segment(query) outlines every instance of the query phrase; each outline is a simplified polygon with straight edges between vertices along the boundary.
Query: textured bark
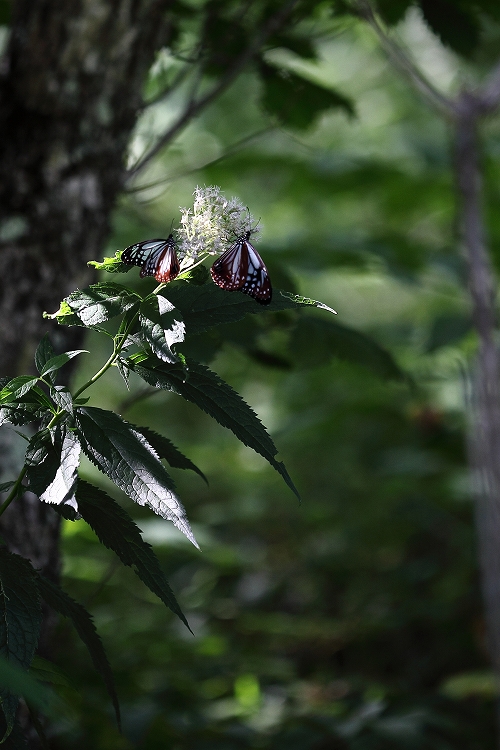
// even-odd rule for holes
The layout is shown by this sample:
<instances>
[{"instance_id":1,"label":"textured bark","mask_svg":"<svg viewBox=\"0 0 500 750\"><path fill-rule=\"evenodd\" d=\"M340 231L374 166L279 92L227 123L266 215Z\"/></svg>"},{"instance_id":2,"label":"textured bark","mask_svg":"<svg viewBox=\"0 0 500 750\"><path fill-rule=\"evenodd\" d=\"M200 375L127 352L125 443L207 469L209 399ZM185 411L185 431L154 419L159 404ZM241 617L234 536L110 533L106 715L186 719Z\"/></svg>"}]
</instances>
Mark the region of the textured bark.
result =
<instances>
[{"instance_id":1,"label":"textured bark","mask_svg":"<svg viewBox=\"0 0 500 750\"><path fill-rule=\"evenodd\" d=\"M468 266L468 276L474 324L479 338L479 347L473 381L468 442L476 497L476 519L481 577L490 659L500 686L500 356L495 340L496 313L495 306L495 276L487 247L481 201L482 189L480 158L477 131L481 110L481 101L466 92L460 97L456 127L456 172L463 243ZM500 706L497 705L498 743L500 748Z\"/></svg>"},{"instance_id":2,"label":"textured bark","mask_svg":"<svg viewBox=\"0 0 500 750\"><path fill-rule=\"evenodd\" d=\"M18 0L14 5L11 38L0 71L0 374L12 376L33 369L33 353L39 339L50 326L42 317L43 310L54 311L63 297L77 286L87 285L93 277L85 262L100 257L109 229L110 213L125 177L124 154L139 109L143 84L156 50L169 42L172 23L169 16L170 0ZM29 493L13 504L2 518L1 533L11 549L29 558L35 566L54 579L58 574L58 517ZM77 348L82 331L52 327L52 336L57 349ZM13 448L5 434L0 439L0 472L12 477Z\"/></svg>"}]
</instances>

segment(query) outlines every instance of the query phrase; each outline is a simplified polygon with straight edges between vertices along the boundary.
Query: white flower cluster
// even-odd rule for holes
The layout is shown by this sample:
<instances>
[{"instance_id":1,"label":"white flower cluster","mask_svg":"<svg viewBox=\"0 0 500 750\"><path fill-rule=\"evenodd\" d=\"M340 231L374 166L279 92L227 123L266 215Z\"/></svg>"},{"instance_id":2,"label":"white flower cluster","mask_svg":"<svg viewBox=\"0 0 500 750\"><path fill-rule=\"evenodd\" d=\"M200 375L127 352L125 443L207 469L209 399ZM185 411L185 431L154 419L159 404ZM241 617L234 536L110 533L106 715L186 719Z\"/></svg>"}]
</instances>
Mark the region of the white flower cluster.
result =
<instances>
[{"instance_id":1,"label":"white flower cluster","mask_svg":"<svg viewBox=\"0 0 500 750\"><path fill-rule=\"evenodd\" d=\"M195 198L193 208L180 208L181 214L181 225L176 231L178 243L178 256L181 261L186 260L190 264L207 255L217 255L223 252L239 237L252 228L254 220L246 207L236 198L227 199L218 186L196 187L193 194Z\"/></svg>"}]
</instances>

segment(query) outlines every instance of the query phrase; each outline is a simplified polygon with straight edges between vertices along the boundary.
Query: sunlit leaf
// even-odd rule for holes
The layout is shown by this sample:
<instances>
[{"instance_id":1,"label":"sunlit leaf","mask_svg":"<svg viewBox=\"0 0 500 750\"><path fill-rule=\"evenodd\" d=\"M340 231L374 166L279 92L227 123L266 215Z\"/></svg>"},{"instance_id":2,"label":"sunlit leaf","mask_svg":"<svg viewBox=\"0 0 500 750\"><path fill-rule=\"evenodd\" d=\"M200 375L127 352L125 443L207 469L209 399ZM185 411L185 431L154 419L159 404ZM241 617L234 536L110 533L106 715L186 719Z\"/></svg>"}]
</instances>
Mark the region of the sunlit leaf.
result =
<instances>
[{"instance_id":1,"label":"sunlit leaf","mask_svg":"<svg viewBox=\"0 0 500 750\"><path fill-rule=\"evenodd\" d=\"M92 407L82 407L76 413L77 430L84 451L90 460L136 503L148 506L163 518L170 520L194 545L198 547L181 502L173 490L174 484L154 450L143 435L134 427L112 412Z\"/></svg>"}]
</instances>

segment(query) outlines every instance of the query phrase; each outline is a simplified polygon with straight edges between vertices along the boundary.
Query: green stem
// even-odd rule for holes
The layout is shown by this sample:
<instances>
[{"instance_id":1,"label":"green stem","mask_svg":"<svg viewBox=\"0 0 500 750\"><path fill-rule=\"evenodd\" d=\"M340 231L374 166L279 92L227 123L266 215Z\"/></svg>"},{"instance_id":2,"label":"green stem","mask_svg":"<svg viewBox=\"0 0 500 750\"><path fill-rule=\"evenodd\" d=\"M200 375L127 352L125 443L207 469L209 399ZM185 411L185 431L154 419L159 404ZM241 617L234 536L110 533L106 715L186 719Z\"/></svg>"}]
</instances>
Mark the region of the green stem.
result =
<instances>
[{"instance_id":1,"label":"green stem","mask_svg":"<svg viewBox=\"0 0 500 750\"><path fill-rule=\"evenodd\" d=\"M0 507L0 516L4 513L7 508L16 497L17 495L23 479L28 469L27 465L24 465L19 475L8 496L4 503Z\"/></svg>"},{"instance_id":2,"label":"green stem","mask_svg":"<svg viewBox=\"0 0 500 750\"><path fill-rule=\"evenodd\" d=\"M128 334L138 314L138 313L131 319L122 333L118 333L114 343L113 352L105 363L92 378L91 378L83 385L79 388L73 396L73 399L75 399L102 376L113 365L120 353L122 349Z\"/></svg>"}]
</instances>

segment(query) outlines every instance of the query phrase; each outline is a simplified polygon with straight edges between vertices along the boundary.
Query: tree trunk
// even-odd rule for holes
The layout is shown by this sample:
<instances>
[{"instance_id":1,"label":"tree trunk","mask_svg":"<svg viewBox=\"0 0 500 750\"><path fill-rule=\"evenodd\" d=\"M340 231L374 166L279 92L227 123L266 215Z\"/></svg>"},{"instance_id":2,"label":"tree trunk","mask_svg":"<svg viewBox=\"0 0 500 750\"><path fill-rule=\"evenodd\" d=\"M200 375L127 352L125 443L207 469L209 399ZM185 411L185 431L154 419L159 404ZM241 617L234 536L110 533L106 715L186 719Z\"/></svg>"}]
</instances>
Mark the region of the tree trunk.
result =
<instances>
[{"instance_id":1,"label":"tree trunk","mask_svg":"<svg viewBox=\"0 0 500 750\"><path fill-rule=\"evenodd\" d=\"M125 177L124 154L142 99L142 87L156 50L168 43L171 35L170 0L17 0L14 5L10 42L0 68L0 302L0 376L12 376L32 370L34 349L43 333L50 329L55 348L60 351L79 347L81 330L50 325L42 317L42 312L56 310L61 299L77 286L87 285L94 277L85 262L100 257L109 229L110 214ZM28 558L49 577L57 578L59 570L58 542L59 524L56 514L28 492L2 515L1 532L10 548ZM12 478L12 463L16 461L15 448L4 432L0 438L0 470L5 478Z\"/></svg>"},{"instance_id":2,"label":"tree trunk","mask_svg":"<svg viewBox=\"0 0 500 750\"><path fill-rule=\"evenodd\" d=\"M480 338L473 382L469 429L469 449L476 496L476 517L479 553L489 652L498 683L500 686L500 381L500 358L495 339L496 312L495 307L495 276L486 243L482 205L482 185L477 126L481 113L480 102L467 92L460 97L456 129L456 147L455 160L462 236L468 267L468 276L474 324ZM500 748L500 705L497 710L498 735Z\"/></svg>"}]
</instances>

